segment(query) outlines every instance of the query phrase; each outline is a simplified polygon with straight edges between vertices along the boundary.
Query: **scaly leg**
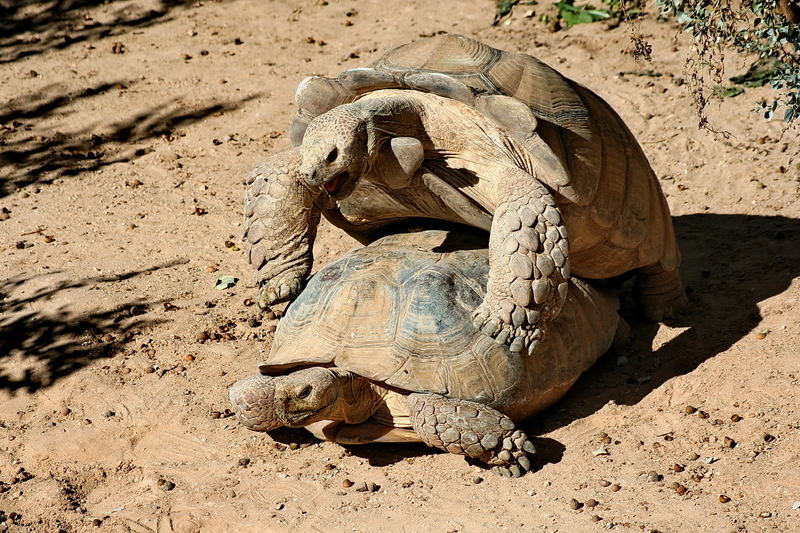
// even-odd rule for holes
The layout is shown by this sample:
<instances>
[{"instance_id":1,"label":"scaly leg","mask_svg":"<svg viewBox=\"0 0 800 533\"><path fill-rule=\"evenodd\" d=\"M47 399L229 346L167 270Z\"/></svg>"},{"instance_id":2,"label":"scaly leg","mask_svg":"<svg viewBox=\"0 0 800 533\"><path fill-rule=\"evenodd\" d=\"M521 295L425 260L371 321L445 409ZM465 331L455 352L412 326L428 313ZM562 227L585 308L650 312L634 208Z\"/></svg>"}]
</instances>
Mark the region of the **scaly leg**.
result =
<instances>
[{"instance_id":1,"label":"scaly leg","mask_svg":"<svg viewBox=\"0 0 800 533\"><path fill-rule=\"evenodd\" d=\"M312 247L320 217L320 208L314 203L320 201L321 191L313 192L305 186L298 172L302 157L298 148L293 149L271 156L259 164L246 178L244 237L249 246L248 255L250 264L255 268L259 290L258 303L263 309L273 304L294 299L302 290L312 266Z\"/></svg>"},{"instance_id":2,"label":"scaly leg","mask_svg":"<svg viewBox=\"0 0 800 533\"><path fill-rule=\"evenodd\" d=\"M635 287L635 296L638 306L646 318L655 321L661 321L672 316L688 304L678 270L676 269L669 271L657 264L647 267L638 269Z\"/></svg>"},{"instance_id":3,"label":"scaly leg","mask_svg":"<svg viewBox=\"0 0 800 533\"><path fill-rule=\"evenodd\" d=\"M508 343L512 352L519 352L526 348L530 351L541 337L548 321L557 316L566 297L569 278L569 262L567 232L555 200L548 190L532 176L519 169L507 169L497 184L498 203L493 219L489 245L489 258L490 266L486 297L472 315L477 327L500 343Z\"/></svg>"},{"instance_id":4,"label":"scaly leg","mask_svg":"<svg viewBox=\"0 0 800 533\"><path fill-rule=\"evenodd\" d=\"M490 465L495 473L508 477L519 477L531 468L528 454L535 454L535 448L524 433L516 427L512 420L494 409L479 403L432 394L413 393L408 396L411 423L418 436L428 445L453 453L468 456Z\"/></svg>"}]
</instances>

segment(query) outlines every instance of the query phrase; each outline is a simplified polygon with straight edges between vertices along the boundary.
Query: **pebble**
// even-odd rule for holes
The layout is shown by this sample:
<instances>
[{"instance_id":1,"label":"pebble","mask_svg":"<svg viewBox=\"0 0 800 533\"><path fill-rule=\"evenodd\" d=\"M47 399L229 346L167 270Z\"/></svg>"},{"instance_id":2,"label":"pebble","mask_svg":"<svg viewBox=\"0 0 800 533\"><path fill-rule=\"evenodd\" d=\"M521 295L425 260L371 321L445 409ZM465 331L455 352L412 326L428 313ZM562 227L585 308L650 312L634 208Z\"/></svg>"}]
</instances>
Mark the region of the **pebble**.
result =
<instances>
[{"instance_id":1,"label":"pebble","mask_svg":"<svg viewBox=\"0 0 800 533\"><path fill-rule=\"evenodd\" d=\"M728 448L734 448L737 444L735 440L727 436L724 439L724 446Z\"/></svg>"},{"instance_id":2,"label":"pebble","mask_svg":"<svg viewBox=\"0 0 800 533\"><path fill-rule=\"evenodd\" d=\"M772 517L772 513L770 512L763 512L759 514L760 519L761 518L768 518Z\"/></svg>"},{"instance_id":3,"label":"pebble","mask_svg":"<svg viewBox=\"0 0 800 533\"><path fill-rule=\"evenodd\" d=\"M687 488L684 486L679 484L675 489L676 493L679 495L683 495L687 492Z\"/></svg>"},{"instance_id":4,"label":"pebble","mask_svg":"<svg viewBox=\"0 0 800 533\"><path fill-rule=\"evenodd\" d=\"M482 483L484 479L483 478L479 476L476 476L472 478L472 483L477 485L478 484Z\"/></svg>"},{"instance_id":5,"label":"pebble","mask_svg":"<svg viewBox=\"0 0 800 533\"><path fill-rule=\"evenodd\" d=\"M613 492L617 492L622 489L620 485L615 483L616 484L611 485L610 490Z\"/></svg>"},{"instance_id":6,"label":"pebble","mask_svg":"<svg viewBox=\"0 0 800 533\"><path fill-rule=\"evenodd\" d=\"M726 495L720 495L719 498L720 503L727 503L732 499Z\"/></svg>"},{"instance_id":7,"label":"pebble","mask_svg":"<svg viewBox=\"0 0 800 533\"><path fill-rule=\"evenodd\" d=\"M68 416L72 411L70 408L66 407L64 407L60 412L61 416Z\"/></svg>"},{"instance_id":8,"label":"pebble","mask_svg":"<svg viewBox=\"0 0 800 533\"><path fill-rule=\"evenodd\" d=\"M361 482L356 486L355 490L358 492L367 492L369 489L368 484L365 482Z\"/></svg>"},{"instance_id":9,"label":"pebble","mask_svg":"<svg viewBox=\"0 0 800 533\"><path fill-rule=\"evenodd\" d=\"M657 482L661 480L662 476L656 472L654 471L649 471L647 475L647 481L650 482Z\"/></svg>"},{"instance_id":10,"label":"pebble","mask_svg":"<svg viewBox=\"0 0 800 533\"><path fill-rule=\"evenodd\" d=\"M776 437L768 433L764 433L762 437L764 441L768 443L773 442L776 438Z\"/></svg>"},{"instance_id":11,"label":"pebble","mask_svg":"<svg viewBox=\"0 0 800 533\"><path fill-rule=\"evenodd\" d=\"M222 414L220 411L211 411L210 414L211 418L216 419L217 419L221 418Z\"/></svg>"},{"instance_id":12,"label":"pebble","mask_svg":"<svg viewBox=\"0 0 800 533\"><path fill-rule=\"evenodd\" d=\"M592 451L592 455L597 456L606 456L611 455L609 451L606 447L602 446L602 447Z\"/></svg>"},{"instance_id":13,"label":"pebble","mask_svg":"<svg viewBox=\"0 0 800 533\"><path fill-rule=\"evenodd\" d=\"M598 522L602 520L602 518L595 514L593 514L590 519L593 522Z\"/></svg>"},{"instance_id":14,"label":"pebble","mask_svg":"<svg viewBox=\"0 0 800 533\"><path fill-rule=\"evenodd\" d=\"M693 452L689 457L689 460L694 461L700 458L700 455L696 453Z\"/></svg>"},{"instance_id":15,"label":"pebble","mask_svg":"<svg viewBox=\"0 0 800 533\"><path fill-rule=\"evenodd\" d=\"M575 510L579 510L582 506L583 508L583 504L573 497L569 502L568 504L570 509Z\"/></svg>"},{"instance_id":16,"label":"pebble","mask_svg":"<svg viewBox=\"0 0 800 533\"><path fill-rule=\"evenodd\" d=\"M611 483L608 481L603 479L598 483L603 487L608 487Z\"/></svg>"},{"instance_id":17,"label":"pebble","mask_svg":"<svg viewBox=\"0 0 800 533\"><path fill-rule=\"evenodd\" d=\"M697 416L700 418L705 419L709 418L710 415L706 412L701 410L697 412Z\"/></svg>"},{"instance_id":18,"label":"pebble","mask_svg":"<svg viewBox=\"0 0 800 533\"><path fill-rule=\"evenodd\" d=\"M683 466L679 464L675 464L672 466L672 470L675 472L682 472L685 470L684 466Z\"/></svg>"},{"instance_id":19,"label":"pebble","mask_svg":"<svg viewBox=\"0 0 800 533\"><path fill-rule=\"evenodd\" d=\"M585 506L591 509L595 507L600 503L594 499L590 499L585 502Z\"/></svg>"},{"instance_id":20,"label":"pebble","mask_svg":"<svg viewBox=\"0 0 800 533\"><path fill-rule=\"evenodd\" d=\"M795 501L792 505L792 509L795 510L800 510L800 501Z\"/></svg>"},{"instance_id":21,"label":"pebble","mask_svg":"<svg viewBox=\"0 0 800 533\"><path fill-rule=\"evenodd\" d=\"M258 319L254 317L249 317L246 322L249 327L254 328L259 327L260 323Z\"/></svg>"},{"instance_id":22,"label":"pebble","mask_svg":"<svg viewBox=\"0 0 800 533\"><path fill-rule=\"evenodd\" d=\"M251 461L250 458L245 457L238 459L238 464L243 467L245 467L249 465Z\"/></svg>"},{"instance_id":23,"label":"pebble","mask_svg":"<svg viewBox=\"0 0 800 533\"><path fill-rule=\"evenodd\" d=\"M697 408L693 406L689 405L688 405L684 408L684 412L687 414L692 414L696 412L697 410Z\"/></svg>"},{"instance_id":24,"label":"pebble","mask_svg":"<svg viewBox=\"0 0 800 533\"><path fill-rule=\"evenodd\" d=\"M299 447L298 443L294 442L291 442L289 445L289 449L292 450L297 450Z\"/></svg>"},{"instance_id":25,"label":"pebble","mask_svg":"<svg viewBox=\"0 0 800 533\"><path fill-rule=\"evenodd\" d=\"M283 509L284 508L284 504L282 503L278 503L274 505L274 510L279 511Z\"/></svg>"},{"instance_id":26,"label":"pebble","mask_svg":"<svg viewBox=\"0 0 800 533\"><path fill-rule=\"evenodd\" d=\"M102 525L103 521L99 519L96 519L92 520L92 525L95 527L99 527Z\"/></svg>"},{"instance_id":27,"label":"pebble","mask_svg":"<svg viewBox=\"0 0 800 533\"><path fill-rule=\"evenodd\" d=\"M107 410L104 415L106 418L110 418L115 416L116 413L114 411L110 410Z\"/></svg>"},{"instance_id":28,"label":"pebble","mask_svg":"<svg viewBox=\"0 0 800 533\"><path fill-rule=\"evenodd\" d=\"M82 423L85 425L89 425L93 423L92 422L90 419L84 419Z\"/></svg>"},{"instance_id":29,"label":"pebble","mask_svg":"<svg viewBox=\"0 0 800 533\"><path fill-rule=\"evenodd\" d=\"M731 416L730 420L735 423L740 421L743 419L740 415L736 414L735 414Z\"/></svg>"},{"instance_id":30,"label":"pebble","mask_svg":"<svg viewBox=\"0 0 800 533\"><path fill-rule=\"evenodd\" d=\"M187 354L183 356L183 358L184 360L190 362L194 361L197 358L192 354Z\"/></svg>"},{"instance_id":31,"label":"pebble","mask_svg":"<svg viewBox=\"0 0 800 533\"><path fill-rule=\"evenodd\" d=\"M348 479L344 479L342 482L342 487L345 488L349 488L354 485L354 482L352 480Z\"/></svg>"},{"instance_id":32,"label":"pebble","mask_svg":"<svg viewBox=\"0 0 800 533\"><path fill-rule=\"evenodd\" d=\"M202 331L197 334L197 339L202 342L203 341L205 341L209 339L209 335L208 332L204 331Z\"/></svg>"}]
</instances>

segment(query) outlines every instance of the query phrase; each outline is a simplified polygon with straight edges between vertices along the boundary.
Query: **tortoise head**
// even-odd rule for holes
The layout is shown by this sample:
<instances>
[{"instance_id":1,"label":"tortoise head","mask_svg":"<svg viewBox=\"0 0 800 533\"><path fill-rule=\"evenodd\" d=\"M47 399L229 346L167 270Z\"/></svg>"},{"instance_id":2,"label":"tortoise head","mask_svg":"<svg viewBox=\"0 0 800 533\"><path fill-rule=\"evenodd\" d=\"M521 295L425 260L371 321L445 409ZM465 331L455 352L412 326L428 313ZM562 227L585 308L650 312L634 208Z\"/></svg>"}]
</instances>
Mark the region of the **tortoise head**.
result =
<instances>
[{"instance_id":1,"label":"tortoise head","mask_svg":"<svg viewBox=\"0 0 800 533\"><path fill-rule=\"evenodd\" d=\"M302 427L317 421L329 419L336 408L340 396L341 378L338 374L330 369L321 367L310 367L275 379L274 390L275 409L278 419L287 427Z\"/></svg>"},{"instance_id":2,"label":"tortoise head","mask_svg":"<svg viewBox=\"0 0 800 533\"><path fill-rule=\"evenodd\" d=\"M369 139L367 122L356 109L348 105L341 105L311 121L304 135L302 145L302 162L299 171L304 181L311 187L323 187L332 198L339 199L347 197L353 190L357 182L368 170L370 157Z\"/></svg>"}]
</instances>

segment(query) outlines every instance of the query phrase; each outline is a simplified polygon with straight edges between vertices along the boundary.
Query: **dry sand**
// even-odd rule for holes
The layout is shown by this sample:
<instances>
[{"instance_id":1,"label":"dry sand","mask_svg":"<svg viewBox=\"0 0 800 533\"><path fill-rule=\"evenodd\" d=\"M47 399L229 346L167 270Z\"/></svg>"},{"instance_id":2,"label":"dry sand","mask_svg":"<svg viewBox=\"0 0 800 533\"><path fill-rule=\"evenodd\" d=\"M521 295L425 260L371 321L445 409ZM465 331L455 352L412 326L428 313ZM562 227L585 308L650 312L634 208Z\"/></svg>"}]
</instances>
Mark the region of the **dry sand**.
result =
<instances>
[{"instance_id":1,"label":"dry sand","mask_svg":"<svg viewBox=\"0 0 800 533\"><path fill-rule=\"evenodd\" d=\"M53 2L2 0L0 19L0 264L0 531L176 531L535 531L800 532L800 417L800 222L798 133L750 112L766 88L710 104L711 124L732 134L728 139L699 129L682 71L687 42L673 24L646 17L640 28L653 47L652 64L637 63L628 52L630 28L590 24L551 34L519 5L508 23L492 28L493 1L319 1ZM644 147L668 196L684 256L683 277L690 291L691 309L672 327L639 322L627 306L637 340L629 350L606 355L558 405L524 425L539 449L535 471L517 480L501 479L457 457L418 446L341 447L289 431L271 437L242 430L227 413L226 387L251 372L268 349L274 320L252 327L254 289L240 243L243 175L267 154L287 148L294 89L301 78L364 65L390 46L442 31L461 32L507 49L531 53L599 93L619 111ZM357 243L327 226L321 230L315 254L322 265ZM220 273L242 279L229 291L213 288ZM729 76L746 70L745 59L729 58ZM376 492L356 492L361 481L378 484ZM649 70L662 74L656 78L619 72Z\"/></svg>"}]
</instances>

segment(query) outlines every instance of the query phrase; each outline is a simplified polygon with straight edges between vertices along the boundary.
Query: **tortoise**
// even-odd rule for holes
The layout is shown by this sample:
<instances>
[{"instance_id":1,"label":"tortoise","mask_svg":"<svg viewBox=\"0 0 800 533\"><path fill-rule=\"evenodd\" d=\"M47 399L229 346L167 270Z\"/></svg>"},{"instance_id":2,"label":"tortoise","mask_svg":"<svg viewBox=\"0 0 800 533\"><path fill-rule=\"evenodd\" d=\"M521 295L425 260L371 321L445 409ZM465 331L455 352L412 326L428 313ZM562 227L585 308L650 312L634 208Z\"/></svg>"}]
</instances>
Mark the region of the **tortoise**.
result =
<instances>
[{"instance_id":1,"label":"tortoise","mask_svg":"<svg viewBox=\"0 0 800 533\"><path fill-rule=\"evenodd\" d=\"M311 266L311 248L320 214L364 243L389 232L393 222L418 218L462 223L490 231L490 277L485 300L475 309L475 323L488 335L518 351L536 342L563 302L571 273L590 279L606 279L636 272L638 301L645 317L661 321L686 301L678 271L680 256L668 207L656 177L636 140L613 109L596 94L568 79L530 55L502 51L463 36L451 34L400 46L388 52L369 68L348 69L333 80L317 76L302 81L295 96L299 107L292 128L292 141L301 145L262 162L246 179L245 238L250 245L249 260L257 272L262 307L293 298L300 291Z\"/></svg>"},{"instance_id":2,"label":"tortoise","mask_svg":"<svg viewBox=\"0 0 800 533\"><path fill-rule=\"evenodd\" d=\"M268 431L282 426L306 427L320 438L344 444L375 442L417 442L482 461L499 474L519 476L529 469L534 446L516 424L560 399L578 378L617 339L625 338L627 325L617 313L617 297L574 277L561 313L554 319L553 328L530 355L512 352L481 332L471 321L472 310L482 302L489 273L489 254L484 236L474 232L429 230L388 235L335 261L315 273L297 299L290 304L277 329L267 360L259 365L260 373L240 380L229 389L230 400L241 423L251 430Z\"/></svg>"}]
</instances>

